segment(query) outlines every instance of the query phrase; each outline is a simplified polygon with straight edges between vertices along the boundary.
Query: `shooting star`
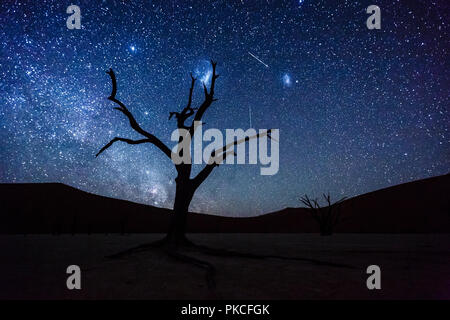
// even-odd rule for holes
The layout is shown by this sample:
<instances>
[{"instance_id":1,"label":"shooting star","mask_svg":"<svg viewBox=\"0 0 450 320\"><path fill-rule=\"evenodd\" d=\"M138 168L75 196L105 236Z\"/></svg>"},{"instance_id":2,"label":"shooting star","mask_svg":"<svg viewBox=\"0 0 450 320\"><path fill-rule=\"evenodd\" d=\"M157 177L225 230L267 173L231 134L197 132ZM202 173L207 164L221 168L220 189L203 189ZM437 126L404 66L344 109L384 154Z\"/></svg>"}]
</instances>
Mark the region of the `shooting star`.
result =
<instances>
[{"instance_id":1,"label":"shooting star","mask_svg":"<svg viewBox=\"0 0 450 320\"><path fill-rule=\"evenodd\" d=\"M267 68L268 68L270 67L256 56L250 52L248 51L249 54L254 58L261 63Z\"/></svg>"}]
</instances>

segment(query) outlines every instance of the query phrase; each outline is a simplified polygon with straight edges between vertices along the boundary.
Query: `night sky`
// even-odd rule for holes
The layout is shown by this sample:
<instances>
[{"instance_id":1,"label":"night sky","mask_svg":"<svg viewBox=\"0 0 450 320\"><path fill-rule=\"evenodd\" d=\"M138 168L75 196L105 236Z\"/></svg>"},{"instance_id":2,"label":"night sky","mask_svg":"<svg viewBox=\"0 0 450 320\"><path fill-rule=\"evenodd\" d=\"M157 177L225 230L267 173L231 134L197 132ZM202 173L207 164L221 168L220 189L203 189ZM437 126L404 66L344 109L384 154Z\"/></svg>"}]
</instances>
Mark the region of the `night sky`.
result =
<instances>
[{"instance_id":1,"label":"night sky","mask_svg":"<svg viewBox=\"0 0 450 320\"><path fill-rule=\"evenodd\" d=\"M107 98L111 91L110 77L104 72L111 67L116 73L118 84L118 98L126 104L143 128L155 134L171 147L170 135L177 123L168 120L169 111L180 111L187 102L191 71L200 79L207 80L210 59L218 61L217 99L204 116L206 128L244 128L276 128L280 128L280 170L275 176L260 176L260 165L224 165L217 168L199 189L189 209L207 213L240 216L255 215L289 206L299 206L298 196L306 193L314 197L329 191L333 197L352 196L414 180L448 173L450 168L449 97L449 1L389 1L299 0L106 1L6 1L0 3L0 133L0 182L60 182L97 194L165 207L173 205L176 172L171 162L152 144L133 146L118 142L96 159L94 154L113 137L140 138L130 127L127 120ZM71 3L81 7L81 30L68 30L66 9ZM366 7L376 3L381 9L381 30L368 30ZM202 103L203 93L199 82L195 90L194 104ZM251 56L249 52L265 63L268 67Z\"/></svg>"}]
</instances>

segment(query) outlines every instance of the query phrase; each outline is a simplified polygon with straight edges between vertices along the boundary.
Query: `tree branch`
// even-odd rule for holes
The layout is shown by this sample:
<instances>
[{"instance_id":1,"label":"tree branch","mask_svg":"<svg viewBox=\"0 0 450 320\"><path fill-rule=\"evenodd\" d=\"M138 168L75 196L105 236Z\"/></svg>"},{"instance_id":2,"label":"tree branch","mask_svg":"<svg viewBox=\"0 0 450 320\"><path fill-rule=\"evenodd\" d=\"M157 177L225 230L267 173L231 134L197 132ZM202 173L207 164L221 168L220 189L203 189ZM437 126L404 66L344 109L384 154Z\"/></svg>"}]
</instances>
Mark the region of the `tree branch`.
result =
<instances>
[{"instance_id":1,"label":"tree branch","mask_svg":"<svg viewBox=\"0 0 450 320\"><path fill-rule=\"evenodd\" d=\"M239 140L235 140L232 142L218 149L214 150L211 154L210 158L207 165L198 173L196 177L192 179L197 188L209 175L215 167L219 166L218 160L222 160L222 164L228 156L231 155L237 156L234 150L234 147L244 142L250 141L250 140L259 138L267 135L271 139L272 139L270 135L270 129L262 133L259 133L253 136L244 138ZM231 147L233 147L233 150L227 150Z\"/></svg>"},{"instance_id":2,"label":"tree branch","mask_svg":"<svg viewBox=\"0 0 450 320\"><path fill-rule=\"evenodd\" d=\"M189 96L187 105L185 109L191 109L192 99L194 86L195 84L196 78L193 77L192 73L190 74L191 80L191 86L189 92Z\"/></svg>"},{"instance_id":3,"label":"tree branch","mask_svg":"<svg viewBox=\"0 0 450 320\"><path fill-rule=\"evenodd\" d=\"M151 140L149 139L133 140L119 137L115 137L99 151L96 155L97 158L103 151L104 151L114 144L115 142L120 141L125 142L129 144L134 144L151 143Z\"/></svg>"},{"instance_id":4,"label":"tree branch","mask_svg":"<svg viewBox=\"0 0 450 320\"><path fill-rule=\"evenodd\" d=\"M189 92L188 102L186 107L180 112L170 112L169 117L169 121L174 115L177 120L177 128L190 129L185 125L185 121L196 112L193 112L198 109L196 108L191 108L193 92L194 87L196 79L192 75L192 73L190 74L191 78L191 86Z\"/></svg>"},{"instance_id":5,"label":"tree branch","mask_svg":"<svg viewBox=\"0 0 450 320\"><path fill-rule=\"evenodd\" d=\"M214 151L212 156L217 156L218 152L224 153L228 152L227 150L232 147L236 146L242 143L249 141L253 139L257 139L266 136L270 139L274 139L270 136L271 131L270 129L266 131L261 133L257 133L257 134L250 137L246 136L246 137L239 140L234 140L234 142L231 142L226 145L225 146Z\"/></svg>"},{"instance_id":6,"label":"tree branch","mask_svg":"<svg viewBox=\"0 0 450 320\"><path fill-rule=\"evenodd\" d=\"M214 98L214 96L215 84L216 80L219 76L220 75L216 74L216 70L217 62L215 62L211 60L211 63L213 71L211 81L209 92L205 83L203 83L204 90L205 96L205 100L200 106L194 117L191 127L190 128L191 134L192 136L195 130L195 129L194 125L195 121L201 121L202 118L205 112L210 106L213 102L218 100Z\"/></svg>"},{"instance_id":7,"label":"tree branch","mask_svg":"<svg viewBox=\"0 0 450 320\"><path fill-rule=\"evenodd\" d=\"M129 120L131 126L134 130L147 138L148 142L153 144L161 150L167 157L171 158L172 153L170 149L159 139L157 137L141 128L141 127L137 122L134 117L124 104L120 100L116 99L117 88L117 84L116 77L111 67L110 70L106 72L110 76L112 83L112 90L111 94L107 99L119 105L119 107L115 107L114 109L121 111Z\"/></svg>"},{"instance_id":8,"label":"tree branch","mask_svg":"<svg viewBox=\"0 0 450 320\"><path fill-rule=\"evenodd\" d=\"M313 199L314 200L309 199L309 198L305 193L305 196L301 197L300 200L308 209L312 217L320 224L322 223L320 213L321 208L317 200Z\"/></svg>"}]
</instances>

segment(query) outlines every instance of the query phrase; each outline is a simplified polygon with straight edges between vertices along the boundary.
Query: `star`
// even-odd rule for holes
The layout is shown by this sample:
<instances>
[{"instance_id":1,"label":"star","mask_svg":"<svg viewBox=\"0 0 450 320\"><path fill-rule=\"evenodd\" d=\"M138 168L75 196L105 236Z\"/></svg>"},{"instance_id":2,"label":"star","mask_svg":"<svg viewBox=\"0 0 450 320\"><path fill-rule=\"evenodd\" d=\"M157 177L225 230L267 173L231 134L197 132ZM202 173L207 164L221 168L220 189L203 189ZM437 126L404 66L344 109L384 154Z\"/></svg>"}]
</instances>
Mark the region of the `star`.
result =
<instances>
[{"instance_id":1,"label":"star","mask_svg":"<svg viewBox=\"0 0 450 320\"><path fill-rule=\"evenodd\" d=\"M66 26L66 8L62 1L41 0L38 5L24 5L25 1L0 1L2 16L0 86L0 135L0 182L60 182L97 194L170 208L173 204L175 189L173 164L150 145L115 145L95 159L99 148L116 136L137 140L139 136L108 99L111 85L105 71L112 67L116 73L118 86L117 95L132 112L141 126L172 147L170 135L176 124L168 119L169 112L181 110L187 103L191 72L197 79L192 104L197 108L205 98L202 83L211 83L210 59L216 60L219 76L214 91L218 99L204 115L205 127L221 130L252 127L256 129L280 128L280 171L272 177L261 177L254 165L227 165L217 168L196 193L190 209L199 212L233 216L248 216L299 205L297 196L306 193L315 198L329 191L332 196L353 196L397 184L450 172L450 143L447 70L449 29L445 23L446 1L425 1L421 6L408 6L406 13L402 1L389 4L389 23L375 33L367 29L365 22L367 15L360 1L260 1L252 5L245 1L200 1L194 6L174 5L174 1L151 2L103 1L100 11L94 1L83 1L82 13L100 12L81 21L82 30L68 30Z\"/></svg>"}]
</instances>

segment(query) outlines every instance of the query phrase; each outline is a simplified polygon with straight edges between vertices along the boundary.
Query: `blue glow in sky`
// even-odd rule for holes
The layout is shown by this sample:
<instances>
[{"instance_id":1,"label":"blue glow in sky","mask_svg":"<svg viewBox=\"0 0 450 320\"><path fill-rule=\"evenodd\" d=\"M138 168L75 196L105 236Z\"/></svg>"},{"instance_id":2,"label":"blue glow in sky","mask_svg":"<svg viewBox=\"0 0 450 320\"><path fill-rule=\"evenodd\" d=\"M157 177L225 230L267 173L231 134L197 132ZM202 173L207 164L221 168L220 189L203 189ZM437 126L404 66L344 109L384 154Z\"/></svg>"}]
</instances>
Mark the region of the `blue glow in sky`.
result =
<instances>
[{"instance_id":1,"label":"blue glow in sky","mask_svg":"<svg viewBox=\"0 0 450 320\"><path fill-rule=\"evenodd\" d=\"M66 24L68 1L1 1L0 8L0 122L1 134L0 182L61 182L98 194L166 207L172 206L175 189L174 180L176 172L169 160L151 145L130 146L117 144L95 159L97 151L114 136L137 138L124 116L112 108L116 106L106 99L111 91L110 79L105 72L111 67L115 70L118 83L118 96L134 114L143 127L171 146L170 135L176 124L168 120L169 112L181 110L186 104L190 81L189 73L193 72L203 81L209 81L208 59L218 60L217 101L205 115L206 128L247 128L251 120L254 128L280 128L280 170L275 176L260 176L258 165L224 165L216 169L195 195L190 210L226 215L247 216L277 210L287 206L299 206L298 196L306 193L313 197L329 191L333 197L353 196L396 184L447 173L450 167L449 58L448 1L376 1L382 12L382 30L368 30L365 22L368 16L365 11L371 1L337 1L331 0L299 1L80 1L82 29L68 31ZM194 104L200 104L204 95L199 82L194 93ZM261 59L269 68L253 58L249 52Z\"/></svg>"}]
</instances>

